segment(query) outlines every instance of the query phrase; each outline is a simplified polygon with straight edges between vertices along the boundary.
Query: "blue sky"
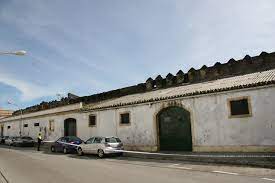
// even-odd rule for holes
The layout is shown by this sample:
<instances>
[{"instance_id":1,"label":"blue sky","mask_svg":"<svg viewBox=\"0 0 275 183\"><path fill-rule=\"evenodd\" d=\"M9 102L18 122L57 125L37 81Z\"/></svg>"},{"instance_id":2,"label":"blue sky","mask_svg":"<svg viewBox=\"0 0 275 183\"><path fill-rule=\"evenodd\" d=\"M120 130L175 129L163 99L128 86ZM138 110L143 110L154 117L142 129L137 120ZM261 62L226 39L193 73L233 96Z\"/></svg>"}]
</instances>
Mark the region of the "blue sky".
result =
<instances>
[{"instance_id":1,"label":"blue sky","mask_svg":"<svg viewBox=\"0 0 275 183\"><path fill-rule=\"evenodd\" d=\"M48 1L42 0L0 0L0 51L19 50L25 50L29 53L25 56L0 56L0 108L16 108L7 104L7 100L12 100L21 107L25 107L45 101L57 99L56 94L59 93L65 95L69 92L82 96L136 84L144 81L149 77L155 77L160 73L164 78L170 71L173 75L181 68L185 73L192 67L198 69L204 64L210 66L218 62L227 62L230 58L241 59L247 54L257 55L262 51L271 52L275 51L275 0L206 0L202 1L170 0L71 0Z\"/></svg>"}]
</instances>

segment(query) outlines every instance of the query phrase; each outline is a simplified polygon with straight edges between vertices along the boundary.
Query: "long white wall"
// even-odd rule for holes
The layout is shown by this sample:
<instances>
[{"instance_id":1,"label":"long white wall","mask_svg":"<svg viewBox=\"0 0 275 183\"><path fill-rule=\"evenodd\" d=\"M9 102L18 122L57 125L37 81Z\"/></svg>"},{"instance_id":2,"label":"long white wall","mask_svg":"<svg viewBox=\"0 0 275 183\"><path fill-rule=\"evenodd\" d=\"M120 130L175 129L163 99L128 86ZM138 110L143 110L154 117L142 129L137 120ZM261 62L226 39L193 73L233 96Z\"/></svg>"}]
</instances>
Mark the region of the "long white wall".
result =
<instances>
[{"instance_id":1,"label":"long white wall","mask_svg":"<svg viewBox=\"0 0 275 183\"><path fill-rule=\"evenodd\" d=\"M64 106L52 109L25 114L21 117L21 115L0 119L0 125L4 125L4 135L9 136L20 136L20 124L22 131L22 135L32 136L35 140L39 132L41 131L46 141L47 140L55 140L64 134L64 119L71 117L75 117L82 121L80 114L76 112L71 112L79 110L82 106L82 103L75 104ZM54 119L54 131L49 130L49 121ZM35 123L39 123L39 126L34 126ZM28 127L24 127L24 124L28 124ZM8 130L8 125L10 127Z\"/></svg>"},{"instance_id":2,"label":"long white wall","mask_svg":"<svg viewBox=\"0 0 275 183\"><path fill-rule=\"evenodd\" d=\"M255 89L234 91L223 93L193 97L179 99L177 100L130 106L114 109L115 108L98 111L82 112L77 112L24 119L23 124L28 123L30 127L24 128L24 134L36 137L39 127L34 127L34 122L39 122L45 137L49 140L54 140L64 135L64 120L68 118L75 118L77 121L77 135L85 141L90 137L98 135L103 136L118 136L124 143L128 149L151 151L156 151L158 141L156 120L156 116L159 111L166 107L175 105L182 106L190 112L191 116L193 151L270 151L275 152L275 87L269 87L267 88L259 88ZM243 97L248 95L251 99L252 116L241 118L229 118L229 109L226 101L231 98ZM8 120L0 120L5 125L4 134L7 135L18 134L18 126L19 120L9 122ZM130 112L131 125L119 125L119 114L123 112ZM96 127L88 127L89 114L95 114L97 117L97 123ZM55 128L54 132L49 132L49 120L54 120ZM11 129L7 130L8 125L12 125Z\"/></svg>"}]
</instances>

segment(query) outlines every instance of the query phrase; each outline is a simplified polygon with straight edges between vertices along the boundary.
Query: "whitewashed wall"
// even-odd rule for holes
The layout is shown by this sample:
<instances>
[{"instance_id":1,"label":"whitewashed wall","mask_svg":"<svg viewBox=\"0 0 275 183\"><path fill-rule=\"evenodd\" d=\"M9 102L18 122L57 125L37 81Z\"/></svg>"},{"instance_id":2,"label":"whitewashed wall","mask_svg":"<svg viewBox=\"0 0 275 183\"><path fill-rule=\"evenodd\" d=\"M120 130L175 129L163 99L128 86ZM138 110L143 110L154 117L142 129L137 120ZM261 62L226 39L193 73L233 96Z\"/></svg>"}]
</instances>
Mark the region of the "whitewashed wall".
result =
<instances>
[{"instance_id":1,"label":"whitewashed wall","mask_svg":"<svg viewBox=\"0 0 275 183\"><path fill-rule=\"evenodd\" d=\"M55 140L64 134L64 120L70 117L75 118L82 120L83 116L78 113L74 112L70 114L70 111L80 109L82 106L81 102L77 104L74 104L56 108L37 112L33 113L26 114L22 116L22 123L21 120L21 116L13 116L8 118L0 119L0 124L4 124L4 135L11 136L19 136L20 127L19 127L21 122L22 126L22 135L27 135L32 137L36 139L39 132L41 130L43 138L45 138L45 140ZM50 131L49 128L49 122L50 120L54 120L54 131ZM39 126L34 126L35 123L39 123ZM28 127L24 127L24 124L28 124ZM7 126L11 126L11 128L7 130Z\"/></svg>"},{"instance_id":2,"label":"whitewashed wall","mask_svg":"<svg viewBox=\"0 0 275 183\"><path fill-rule=\"evenodd\" d=\"M197 150L206 151L210 149L214 151L265 151L275 151L275 114L274 116L275 108L275 87L271 87L269 88L264 88L256 90L249 90L209 96L197 98L192 100L183 101L183 104L188 103L192 108L195 138L194 139L194 145L198 146ZM229 118L229 110L226 99L238 97L242 97L244 96L250 96L251 100L252 113L252 117L236 118Z\"/></svg>"},{"instance_id":3,"label":"whitewashed wall","mask_svg":"<svg viewBox=\"0 0 275 183\"><path fill-rule=\"evenodd\" d=\"M32 123L39 122L41 126L48 128L49 120L54 119L55 123L55 131L51 133L45 134L49 140L54 140L64 134L64 120L68 118L75 118L77 121L77 135L85 141L90 137L98 135L103 136L118 136L124 143L128 149L151 151L157 150L157 129L155 117L160 110L166 107L176 104L181 105L190 112L192 129L193 147L193 151L271 151L275 152L275 87L262 88L222 93L197 97L184 98L179 100L171 101L164 101L156 103L146 104L131 106L115 109L111 109L99 111L92 111L85 113L75 112L66 114L54 115L32 118L25 121L29 124L29 130L24 129L24 133L26 133L33 137L37 137L37 130ZM229 118L229 111L226 99L245 96L251 96L252 116L244 118ZM16 125L19 121L9 122L6 119L4 131L5 136L14 133L18 133L18 129ZM123 112L130 112L131 124L125 126L119 125L119 114ZM89 114L95 114L97 117L97 123L96 127L88 127ZM12 129L7 131L6 125L12 124Z\"/></svg>"},{"instance_id":4,"label":"whitewashed wall","mask_svg":"<svg viewBox=\"0 0 275 183\"><path fill-rule=\"evenodd\" d=\"M215 94L177 100L176 103L181 105L191 113L191 118L193 141L193 147L194 151L275 151L275 117L274 113L275 105L275 87L261 88L251 90L231 91L231 92ZM121 138L128 148L141 150L152 151L157 149L157 130L155 116L161 109L175 104L169 101L156 103L139 105L93 112L92 114L97 114L98 120L97 127L93 127L90 131L90 136L95 135L115 135ZM243 97L248 95L251 99L252 116L241 118L229 118L229 109L226 101L231 98ZM131 125L123 126L119 125L119 112L130 112L131 121Z\"/></svg>"}]
</instances>

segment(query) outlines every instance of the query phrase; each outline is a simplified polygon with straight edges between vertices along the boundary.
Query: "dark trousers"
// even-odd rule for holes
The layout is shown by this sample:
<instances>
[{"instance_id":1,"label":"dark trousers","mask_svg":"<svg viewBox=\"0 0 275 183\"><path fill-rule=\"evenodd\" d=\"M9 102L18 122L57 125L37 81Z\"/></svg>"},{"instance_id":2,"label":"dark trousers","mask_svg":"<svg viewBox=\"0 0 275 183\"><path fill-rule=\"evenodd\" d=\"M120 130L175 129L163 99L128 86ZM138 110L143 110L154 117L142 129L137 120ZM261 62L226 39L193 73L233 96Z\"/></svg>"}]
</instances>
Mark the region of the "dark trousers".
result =
<instances>
[{"instance_id":1,"label":"dark trousers","mask_svg":"<svg viewBox=\"0 0 275 183\"><path fill-rule=\"evenodd\" d=\"M38 140L37 151L40 151L41 140L39 138Z\"/></svg>"}]
</instances>

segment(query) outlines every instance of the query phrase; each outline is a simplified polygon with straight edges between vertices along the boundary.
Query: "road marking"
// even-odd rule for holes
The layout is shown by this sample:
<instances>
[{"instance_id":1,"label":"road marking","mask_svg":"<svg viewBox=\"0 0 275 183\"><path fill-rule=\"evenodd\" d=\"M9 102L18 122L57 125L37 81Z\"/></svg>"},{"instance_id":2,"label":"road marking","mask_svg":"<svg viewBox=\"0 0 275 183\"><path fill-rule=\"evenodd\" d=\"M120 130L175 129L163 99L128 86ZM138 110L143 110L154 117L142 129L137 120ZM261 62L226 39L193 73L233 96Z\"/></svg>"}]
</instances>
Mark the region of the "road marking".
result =
<instances>
[{"instance_id":1,"label":"road marking","mask_svg":"<svg viewBox=\"0 0 275 183\"><path fill-rule=\"evenodd\" d=\"M169 167L177 166L181 164L171 164L173 165L169 165Z\"/></svg>"},{"instance_id":2,"label":"road marking","mask_svg":"<svg viewBox=\"0 0 275 183\"><path fill-rule=\"evenodd\" d=\"M265 178L261 178L261 179L270 181L274 181L275 183L275 179Z\"/></svg>"},{"instance_id":3,"label":"road marking","mask_svg":"<svg viewBox=\"0 0 275 183\"><path fill-rule=\"evenodd\" d=\"M3 183L8 183L9 182L6 177L5 177L1 171L0 172L0 182Z\"/></svg>"},{"instance_id":4,"label":"road marking","mask_svg":"<svg viewBox=\"0 0 275 183\"><path fill-rule=\"evenodd\" d=\"M169 165L168 167L181 169L190 170L193 168L178 166L181 164L171 164L173 165Z\"/></svg>"},{"instance_id":5,"label":"road marking","mask_svg":"<svg viewBox=\"0 0 275 183\"><path fill-rule=\"evenodd\" d=\"M104 159L105 161L116 162L117 162L117 160L111 159Z\"/></svg>"},{"instance_id":6,"label":"road marking","mask_svg":"<svg viewBox=\"0 0 275 183\"><path fill-rule=\"evenodd\" d=\"M231 175L240 175L237 173L230 172L220 171L211 171L214 173L228 174Z\"/></svg>"},{"instance_id":7,"label":"road marking","mask_svg":"<svg viewBox=\"0 0 275 183\"><path fill-rule=\"evenodd\" d=\"M187 170L191 170L193 168L185 167L176 166L173 168L183 169Z\"/></svg>"}]
</instances>

